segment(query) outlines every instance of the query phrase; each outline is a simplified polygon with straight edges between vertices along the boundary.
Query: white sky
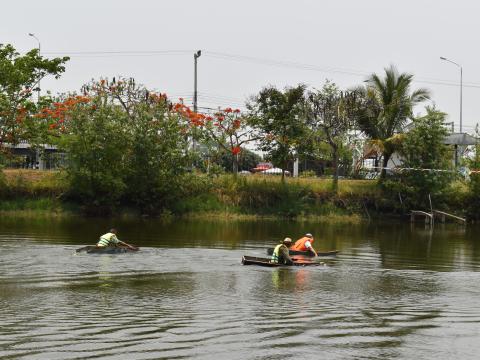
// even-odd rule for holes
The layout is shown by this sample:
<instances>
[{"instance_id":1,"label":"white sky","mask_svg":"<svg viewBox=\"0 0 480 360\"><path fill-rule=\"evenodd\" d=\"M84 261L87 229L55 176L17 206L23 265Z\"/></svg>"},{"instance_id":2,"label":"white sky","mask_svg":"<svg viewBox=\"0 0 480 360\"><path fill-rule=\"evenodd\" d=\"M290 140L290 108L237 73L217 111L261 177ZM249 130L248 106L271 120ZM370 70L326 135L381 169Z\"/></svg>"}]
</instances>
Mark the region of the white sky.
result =
<instances>
[{"instance_id":1,"label":"white sky","mask_svg":"<svg viewBox=\"0 0 480 360\"><path fill-rule=\"evenodd\" d=\"M48 79L42 82L42 90L50 89L53 93L77 90L92 78L121 76L132 77L150 88L165 92L173 98L183 97L191 104L193 92L193 53L200 48L203 53L198 62L199 107L241 107L247 97L256 93L264 86L271 84L280 87L301 83L320 88L327 77L343 88L358 85L372 72L382 72L384 67L394 63L401 72L412 72L416 77L415 87L428 87L438 108L448 113L459 129L459 70L455 65L439 60L441 55L463 65L463 131L472 132L480 118L480 109L476 101L480 96L480 55L478 37L480 33L480 2L473 0L404 0L400 1L382 0L199 0L155 1L95 0L71 1L61 0L23 1L3 0L1 6L0 43L11 43L18 51L23 52L37 46L37 41L27 35L30 31L40 38L42 54L49 57L68 55L72 57L61 80ZM99 52L121 52L116 54Z\"/></svg>"}]
</instances>

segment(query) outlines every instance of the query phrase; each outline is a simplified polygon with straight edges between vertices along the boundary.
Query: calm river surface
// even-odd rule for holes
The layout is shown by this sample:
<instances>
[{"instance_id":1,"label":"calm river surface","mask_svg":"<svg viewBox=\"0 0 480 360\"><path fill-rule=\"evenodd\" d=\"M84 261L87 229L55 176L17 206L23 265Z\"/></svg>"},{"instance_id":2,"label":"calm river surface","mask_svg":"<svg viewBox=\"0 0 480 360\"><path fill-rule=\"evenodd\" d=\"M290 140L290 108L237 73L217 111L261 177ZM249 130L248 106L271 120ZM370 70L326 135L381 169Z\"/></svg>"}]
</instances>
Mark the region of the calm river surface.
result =
<instances>
[{"instance_id":1,"label":"calm river surface","mask_svg":"<svg viewBox=\"0 0 480 360\"><path fill-rule=\"evenodd\" d=\"M17 219L1 218L0 226L0 359L9 359L357 359L478 359L480 351L480 250L479 227L437 226L432 233L421 225L412 227L407 223L391 223L351 225L264 221L251 222L177 221L169 223L135 220L112 221L108 220ZM316 237L315 247L319 250L339 249L341 253L335 258L322 258L325 267L265 268L240 265L241 255L266 256L265 250L285 236L297 237L311 231ZM74 254L74 249L92 243L112 225L119 229L119 238L142 247L140 253L109 255Z\"/></svg>"}]
</instances>

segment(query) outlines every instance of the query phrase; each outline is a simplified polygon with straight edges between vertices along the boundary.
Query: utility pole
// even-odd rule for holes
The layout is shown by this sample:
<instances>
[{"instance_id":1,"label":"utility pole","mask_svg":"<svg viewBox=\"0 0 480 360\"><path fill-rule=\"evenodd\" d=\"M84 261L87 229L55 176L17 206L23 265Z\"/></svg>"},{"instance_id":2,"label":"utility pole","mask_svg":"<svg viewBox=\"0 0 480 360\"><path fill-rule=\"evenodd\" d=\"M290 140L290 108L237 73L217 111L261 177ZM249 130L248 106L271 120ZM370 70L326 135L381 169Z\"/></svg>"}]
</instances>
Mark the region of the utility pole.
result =
<instances>
[{"instance_id":1,"label":"utility pole","mask_svg":"<svg viewBox=\"0 0 480 360\"><path fill-rule=\"evenodd\" d=\"M38 53L40 57L41 51L41 47L40 40L32 33L28 33L29 36L34 38L38 43ZM38 82L37 98L37 102L39 101L40 97L40 79Z\"/></svg>"},{"instance_id":2,"label":"utility pole","mask_svg":"<svg viewBox=\"0 0 480 360\"><path fill-rule=\"evenodd\" d=\"M197 103L197 60L201 55L201 50L199 50L195 53L194 54L194 95L193 102L194 112L197 112L198 108Z\"/></svg>"}]
</instances>

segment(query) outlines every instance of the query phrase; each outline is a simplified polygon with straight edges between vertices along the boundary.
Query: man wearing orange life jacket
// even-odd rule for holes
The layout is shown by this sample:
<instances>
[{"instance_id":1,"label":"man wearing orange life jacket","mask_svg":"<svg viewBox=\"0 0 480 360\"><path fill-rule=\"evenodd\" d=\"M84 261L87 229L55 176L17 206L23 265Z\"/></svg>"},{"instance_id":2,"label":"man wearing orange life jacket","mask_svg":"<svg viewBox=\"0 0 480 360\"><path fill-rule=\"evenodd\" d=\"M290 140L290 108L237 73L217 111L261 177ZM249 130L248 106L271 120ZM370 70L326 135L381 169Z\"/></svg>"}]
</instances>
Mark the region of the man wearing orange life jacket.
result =
<instances>
[{"instance_id":1,"label":"man wearing orange life jacket","mask_svg":"<svg viewBox=\"0 0 480 360\"><path fill-rule=\"evenodd\" d=\"M295 242L293 246L290 247L290 250L301 251L308 251L312 252L315 256L318 256L315 250L312 245L314 241L313 235L309 233L308 232L305 236Z\"/></svg>"}]
</instances>

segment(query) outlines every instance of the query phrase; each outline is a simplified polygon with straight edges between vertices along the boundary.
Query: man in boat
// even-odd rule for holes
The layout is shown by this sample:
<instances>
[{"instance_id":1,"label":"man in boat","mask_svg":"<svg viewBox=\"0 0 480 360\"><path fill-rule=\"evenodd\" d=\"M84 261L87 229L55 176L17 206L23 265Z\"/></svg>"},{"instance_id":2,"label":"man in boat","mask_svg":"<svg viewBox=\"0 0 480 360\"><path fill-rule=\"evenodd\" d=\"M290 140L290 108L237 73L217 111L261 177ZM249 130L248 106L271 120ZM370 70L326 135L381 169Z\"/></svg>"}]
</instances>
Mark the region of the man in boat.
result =
<instances>
[{"instance_id":1,"label":"man in boat","mask_svg":"<svg viewBox=\"0 0 480 360\"><path fill-rule=\"evenodd\" d=\"M312 244L314 242L314 238L312 234L308 233L305 236L295 242L293 246L289 249L291 250L300 251L309 251L315 255L313 256L318 256L317 253L313 247Z\"/></svg>"},{"instance_id":2,"label":"man in boat","mask_svg":"<svg viewBox=\"0 0 480 360\"><path fill-rule=\"evenodd\" d=\"M289 247L290 247L292 243L292 239L287 237L282 241L282 242L275 247L271 257L271 262L289 265L293 265L293 261L291 257L289 255Z\"/></svg>"},{"instance_id":3,"label":"man in boat","mask_svg":"<svg viewBox=\"0 0 480 360\"><path fill-rule=\"evenodd\" d=\"M117 235L117 231L115 228L111 228L109 232L101 236L99 240L96 245L98 247L116 247L120 245L121 245L125 246L129 248L133 248L132 246L121 241L117 238L116 233Z\"/></svg>"}]
</instances>

